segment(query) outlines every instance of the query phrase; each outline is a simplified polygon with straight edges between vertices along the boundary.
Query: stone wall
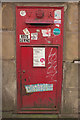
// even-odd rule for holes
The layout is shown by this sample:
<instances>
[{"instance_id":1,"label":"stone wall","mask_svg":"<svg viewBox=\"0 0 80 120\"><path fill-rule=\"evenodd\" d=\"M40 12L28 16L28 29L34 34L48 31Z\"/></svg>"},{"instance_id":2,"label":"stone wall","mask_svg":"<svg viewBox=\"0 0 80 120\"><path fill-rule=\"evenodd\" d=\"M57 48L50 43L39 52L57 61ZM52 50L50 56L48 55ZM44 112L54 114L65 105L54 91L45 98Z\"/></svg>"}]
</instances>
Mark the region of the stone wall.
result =
<instances>
[{"instance_id":1,"label":"stone wall","mask_svg":"<svg viewBox=\"0 0 80 120\"><path fill-rule=\"evenodd\" d=\"M63 56L63 79L62 92L61 111L61 115L60 113L59 117L77 117L78 109L78 64L76 64L72 61L77 60L78 60L78 2L69 2L64 3L2 3L2 69L2 88L3 92L2 97L3 97L2 102L3 102L2 106L3 110L3 117L14 117L14 116L18 117L18 115L17 114L13 115L12 112L13 114L16 110L17 102L17 88L16 71L16 14L15 16L16 11L15 10L16 6L64 6L64 37ZM54 117L53 114L52 117ZM5 113L7 112L8 114ZM20 115L19 117L21 117Z\"/></svg>"},{"instance_id":2,"label":"stone wall","mask_svg":"<svg viewBox=\"0 0 80 120\"><path fill-rule=\"evenodd\" d=\"M64 33L65 31L64 42L64 48L65 46L64 51L65 51L63 65L63 72L64 76L63 80L63 84L62 101L62 113L63 115L61 116L66 116L67 113L69 118L69 116L72 117L77 117L78 109L78 64L76 64L75 65L74 60L78 60L78 3L67 3L67 9L65 13L65 21L64 19L65 25L65 29Z\"/></svg>"},{"instance_id":3,"label":"stone wall","mask_svg":"<svg viewBox=\"0 0 80 120\"><path fill-rule=\"evenodd\" d=\"M2 4L0 2L0 111L3 111L2 110L2 31L1 33L2 29L1 31L2 27L2 9L1 11L2 7ZM0 112L0 120L2 117L2 113Z\"/></svg>"},{"instance_id":4,"label":"stone wall","mask_svg":"<svg viewBox=\"0 0 80 120\"><path fill-rule=\"evenodd\" d=\"M80 119L80 63L78 66L78 99L79 97L78 102L78 107L79 117ZM80 2L79 2L78 15L79 20L78 31L78 41L79 39L78 44L78 56L80 61Z\"/></svg>"}]
</instances>

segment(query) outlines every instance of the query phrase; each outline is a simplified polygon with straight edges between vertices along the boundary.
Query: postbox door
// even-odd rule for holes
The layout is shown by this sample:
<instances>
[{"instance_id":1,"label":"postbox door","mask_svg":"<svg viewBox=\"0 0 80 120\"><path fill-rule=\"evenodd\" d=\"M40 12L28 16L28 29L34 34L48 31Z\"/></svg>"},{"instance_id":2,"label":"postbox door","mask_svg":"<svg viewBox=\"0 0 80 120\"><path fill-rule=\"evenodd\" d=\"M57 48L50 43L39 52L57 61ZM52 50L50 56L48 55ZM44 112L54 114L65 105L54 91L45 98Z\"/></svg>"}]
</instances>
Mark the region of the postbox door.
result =
<instances>
[{"instance_id":1,"label":"postbox door","mask_svg":"<svg viewBox=\"0 0 80 120\"><path fill-rule=\"evenodd\" d=\"M52 108L56 107L56 101L57 83L58 65L58 56L57 58L58 52L58 47L48 46L22 46L21 49L21 78L22 76L21 83L21 93L22 99L21 97L22 104L22 108Z\"/></svg>"}]
</instances>

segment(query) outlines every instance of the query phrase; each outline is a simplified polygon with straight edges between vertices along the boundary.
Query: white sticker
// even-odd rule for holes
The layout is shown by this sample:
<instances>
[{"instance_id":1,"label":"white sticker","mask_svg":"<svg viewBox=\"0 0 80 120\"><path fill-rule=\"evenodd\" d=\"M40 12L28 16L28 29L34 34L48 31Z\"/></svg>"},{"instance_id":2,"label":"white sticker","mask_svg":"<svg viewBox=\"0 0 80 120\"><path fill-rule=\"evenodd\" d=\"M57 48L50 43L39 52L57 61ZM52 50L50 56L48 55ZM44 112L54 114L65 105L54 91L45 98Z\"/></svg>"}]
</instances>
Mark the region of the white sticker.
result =
<instances>
[{"instance_id":1,"label":"white sticker","mask_svg":"<svg viewBox=\"0 0 80 120\"><path fill-rule=\"evenodd\" d=\"M61 25L57 24L55 25L58 27Z\"/></svg>"},{"instance_id":2,"label":"white sticker","mask_svg":"<svg viewBox=\"0 0 80 120\"><path fill-rule=\"evenodd\" d=\"M55 10L54 13L54 18L57 19L61 19L61 10Z\"/></svg>"},{"instance_id":3,"label":"white sticker","mask_svg":"<svg viewBox=\"0 0 80 120\"><path fill-rule=\"evenodd\" d=\"M61 20L54 20L55 25L56 23L61 24Z\"/></svg>"},{"instance_id":4,"label":"white sticker","mask_svg":"<svg viewBox=\"0 0 80 120\"><path fill-rule=\"evenodd\" d=\"M31 40L37 40L38 38L38 33L31 33Z\"/></svg>"},{"instance_id":5,"label":"white sticker","mask_svg":"<svg viewBox=\"0 0 80 120\"><path fill-rule=\"evenodd\" d=\"M30 35L20 35L20 43L30 43Z\"/></svg>"},{"instance_id":6,"label":"white sticker","mask_svg":"<svg viewBox=\"0 0 80 120\"><path fill-rule=\"evenodd\" d=\"M53 84L34 84L32 85L25 85L26 93L36 92L49 91L53 91Z\"/></svg>"},{"instance_id":7,"label":"white sticker","mask_svg":"<svg viewBox=\"0 0 80 120\"><path fill-rule=\"evenodd\" d=\"M45 67L45 48L41 47L43 48L39 47L34 47L33 50L33 67Z\"/></svg>"},{"instance_id":8,"label":"white sticker","mask_svg":"<svg viewBox=\"0 0 80 120\"><path fill-rule=\"evenodd\" d=\"M37 28L36 32L40 32L39 28L38 30Z\"/></svg>"},{"instance_id":9,"label":"white sticker","mask_svg":"<svg viewBox=\"0 0 80 120\"><path fill-rule=\"evenodd\" d=\"M22 31L26 34L24 35L29 35L30 33L28 29L26 28Z\"/></svg>"},{"instance_id":10,"label":"white sticker","mask_svg":"<svg viewBox=\"0 0 80 120\"><path fill-rule=\"evenodd\" d=\"M26 14L26 12L22 10L21 12L20 10L20 15L23 16L27 15Z\"/></svg>"},{"instance_id":11,"label":"white sticker","mask_svg":"<svg viewBox=\"0 0 80 120\"><path fill-rule=\"evenodd\" d=\"M47 37L51 36L51 29L43 29L41 30L42 32L43 37Z\"/></svg>"}]
</instances>

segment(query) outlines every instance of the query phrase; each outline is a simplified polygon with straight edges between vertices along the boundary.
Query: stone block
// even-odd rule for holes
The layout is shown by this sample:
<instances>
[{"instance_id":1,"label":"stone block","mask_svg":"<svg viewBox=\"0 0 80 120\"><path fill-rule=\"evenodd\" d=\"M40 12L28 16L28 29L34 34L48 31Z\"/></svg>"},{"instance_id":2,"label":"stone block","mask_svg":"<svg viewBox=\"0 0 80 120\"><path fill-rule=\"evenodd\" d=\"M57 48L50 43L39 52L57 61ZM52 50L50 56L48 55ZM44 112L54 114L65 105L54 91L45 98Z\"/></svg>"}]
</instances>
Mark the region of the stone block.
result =
<instances>
[{"instance_id":1,"label":"stone block","mask_svg":"<svg viewBox=\"0 0 80 120\"><path fill-rule=\"evenodd\" d=\"M80 100L80 87L79 85L78 92L78 97ZM79 78L79 80L80 80L80 79ZM80 86L80 83L79 84Z\"/></svg>"},{"instance_id":2,"label":"stone block","mask_svg":"<svg viewBox=\"0 0 80 120\"><path fill-rule=\"evenodd\" d=\"M66 115L71 114L77 114L78 112L78 90L69 89L65 89L63 93L63 97L62 108L61 113L64 114L68 114Z\"/></svg>"},{"instance_id":3,"label":"stone block","mask_svg":"<svg viewBox=\"0 0 80 120\"><path fill-rule=\"evenodd\" d=\"M72 63L67 62L67 64L65 61L64 66L64 80L65 88L74 88L72 89L77 88L78 90L78 64Z\"/></svg>"},{"instance_id":4,"label":"stone block","mask_svg":"<svg viewBox=\"0 0 80 120\"><path fill-rule=\"evenodd\" d=\"M66 32L65 39L65 51L64 60L67 61L72 61L78 59L78 32Z\"/></svg>"},{"instance_id":5,"label":"stone block","mask_svg":"<svg viewBox=\"0 0 80 120\"><path fill-rule=\"evenodd\" d=\"M26 2L25 4L22 2L16 2L18 3L13 3L17 6L43 6L54 7L52 6L57 7L64 6L66 10L66 3L64 2L52 2L54 3L50 2L43 2L45 3L41 2L31 2L33 3Z\"/></svg>"},{"instance_id":6,"label":"stone block","mask_svg":"<svg viewBox=\"0 0 80 120\"><path fill-rule=\"evenodd\" d=\"M64 70L63 74L64 72L63 76L64 78L63 79L63 83L62 96L61 109L61 113L63 117L66 116L68 117L68 113L70 116L70 114L74 114L74 118L76 114L77 117L78 111L78 64L68 62L64 62L63 67L63 72Z\"/></svg>"},{"instance_id":7,"label":"stone block","mask_svg":"<svg viewBox=\"0 0 80 120\"><path fill-rule=\"evenodd\" d=\"M6 32L2 32L2 58L5 59L15 59L15 55L16 51L15 48L16 50L16 43L15 36L15 32L10 32L4 31Z\"/></svg>"},{"instance_id":8,"label":"stone block","mask_svg":"<svg viewBox=\"0 0 80 120\"><path fill-rule=\"evenodd\" d=\"M45 118L44 119L48 118L56 120L54 119L58 119L58 115L56 114L14 114L11 112L3 112L2 114L3 118L7 118L20 119L18 118L23 119L27 119L25 118L31 119L29 118L35 119L35 120L39 118L39 119L43 118L41 119Z\"/></svg>"},{"instance_id":9,"label":"stone block","mask_svg":"<svg viewBox=\"0 0 80 120\"><path fill-rule=\"evenodd\" d=\"M78 57L80 61L80 32L78 33ZM79 23L80 24L80 23ZM80 31L80 30L79 30Z\"/></svg>"},{"instance_id":10,"label":"stone block","mask_svg":"<svg viewBox=\"0 0 80 120\"><path fill-rule=\"evenodd\" d=\"M80 19L79 17L78 28L79 33L80 33ZM79 34L79 35L80 35L80 34Z\"/></svg>"},{"instance_id":11,"label":"stone block","mask_svg":"<svg viewBox=\"0 0 80 120\"><path fill-rule=\"evenodd\" d=\"M80 91L80 64L78 64L78 87Z\"/></svg>"},{"instance_id":12,"label":"stone block","mask_svg":"<svg viewBox=\"0 0 80 120\"><path fill-rule=\"evenodd\" d=\"M66 13L65 19L66 25L66 31L68 31L73 32L78 31L78 3L76 2L72 2L74 3L68 3Z\"/></svg>"},{"instance_id":13,"label":"stone block","mask_svg":"<svg viewBox=\"0 0 80 120\"><path fill-rule=\"evenodd\" d=\"M12 5L14 4L7 3L3 3L2 6L2 29L9 30L13 30L15 27L15 12L14 8L16 8Z\"/></svg>"},{"instance_id":14,"label":"stone block","mask_svg":"<svg viewBox=\"0 0 80 120\"><path fill-rule=\"evenodd\" d=\"M3 111L2 110L2 60L0 60L0 111ZM0 113L1 116L1 112Z\"/></svg>"},{"instance_id":15,"label":"stone block","mask_svg":"<svg viewBox=\"0 0 80 120\"><path fill-rule=\"evenodd\" d=\"M3 111L5 111L14 110L16 103L16 96L17 98L16 94L17 96L16 91L17 93L16 86L16 65L14 60L6 60L8 61L4 60L3 59L2 65L2 69L3 67L2 72L2 107Z\"/></svg>"},{"instance_id":16,"label":"stone block","mask_svg":"<svg viewBox=\"0 0 80 120\"><path fill-rule=\"evenodd\" d=\"M78 20L79 24L78 22L79 26L78 27L80 33L80 4L79 2L78 11Z\"/></svg>"},{"instance_id":17,"label":"stone block","mask_svg":"<svg viewBox=\"0 0 80 120\"><path fill-rule=\"evenodd\" d=\"M79 119L80 117L80 97L78 100L78 107Z\"/></svg>"},{"instance_id":18,"label":"stone block","mask_svg":"<svg viewBox=\"0 0 80 120\"><path fill-rule=\"evenodd\" d=\"M2 59L2 32L0 30L0 59Z\"/></svg>"},{"instance_id":19,"label":"stone block","mask_svg":"<svg viewBox=\"0 0 80 120\"><path fill-rule=\"evenodd\" d=\"M78 66L78 96L80 100L80 63Z\"/></svg>"},{"instance_id":20,"label":"stone block","mask_svg":"<svg viewBox=\"0 0 80 120\"><path fill-rule=\"evenodd\" d=\"M0 2L0 29L2 29L2 4Z\"/></svg>"}]
</instances>

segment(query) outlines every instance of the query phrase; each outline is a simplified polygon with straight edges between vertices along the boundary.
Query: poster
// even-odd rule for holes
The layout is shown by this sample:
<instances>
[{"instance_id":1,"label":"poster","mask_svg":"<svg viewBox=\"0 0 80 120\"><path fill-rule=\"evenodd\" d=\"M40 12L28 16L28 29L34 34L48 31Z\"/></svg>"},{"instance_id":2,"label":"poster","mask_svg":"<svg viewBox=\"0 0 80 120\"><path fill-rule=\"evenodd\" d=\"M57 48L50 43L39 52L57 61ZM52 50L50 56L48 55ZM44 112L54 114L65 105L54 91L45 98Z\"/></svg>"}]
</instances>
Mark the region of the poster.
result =
<instances>
[{"instance_id":1,"label":"poster","mask_svg":"<svg viewBox=\"0 0 80 120\"><path fill-rule=\"evenodd\" d=\"M34 47L33 50L33 67L45 67L45 48L43 47Z\"/></svg>"},{"instance_id":2,"label":"poster","mask_svg":"<svg viewBox=\"0 0 80 120\"><path fill-rule=\"evenodd\" d=\"M34 84L32 85L25 85L26 93L36 92L49 91L53 91L53 84Z\"/></svg>"}]
</instances>

